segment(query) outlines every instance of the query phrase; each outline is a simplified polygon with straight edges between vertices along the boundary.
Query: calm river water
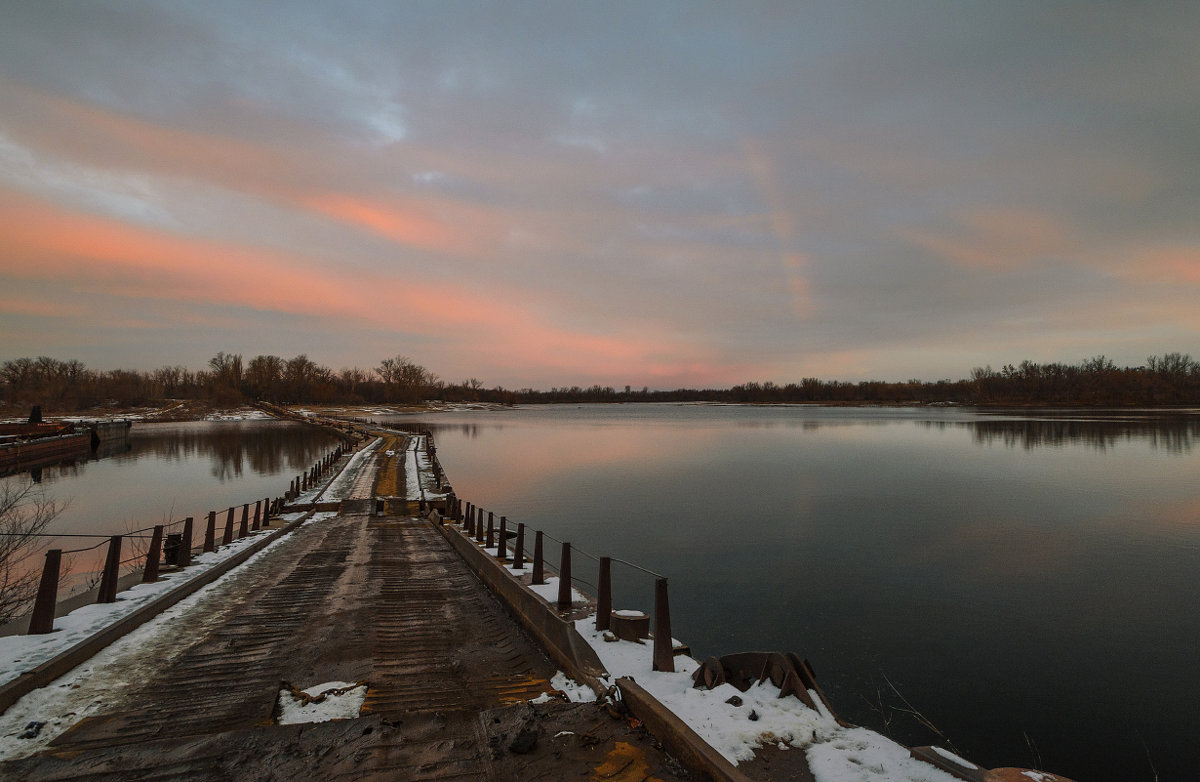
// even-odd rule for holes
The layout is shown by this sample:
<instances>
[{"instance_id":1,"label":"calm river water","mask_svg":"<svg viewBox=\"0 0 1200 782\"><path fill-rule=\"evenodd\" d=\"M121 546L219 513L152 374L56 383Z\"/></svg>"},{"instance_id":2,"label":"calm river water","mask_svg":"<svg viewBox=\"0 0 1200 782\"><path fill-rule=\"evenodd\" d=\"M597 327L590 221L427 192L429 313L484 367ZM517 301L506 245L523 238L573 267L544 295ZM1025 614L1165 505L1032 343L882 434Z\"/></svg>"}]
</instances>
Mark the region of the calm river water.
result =
<instances>
[{"instance_id":1,"label":"calm river water","mask_svg":"<svg viewBox=\"0 0 1200 782\"><path fill-rule=\"evenodd\" d=\"M460 497L595 553L629 560L670 576L673 630L699 657L748 650L791 650L809 658L840 715L914 743L942 742L903 711L915 708L963 754L981 764L1039 767L1088 780L1191 779L1200 765L1200 511L1200 415L1126 412L1110 415L1072 412L1007 415L948 409L615 405L538 407L396 418L435 430L441 460ZM280 494L292 478L337 444L323 430L285 422L135 424L128 453L67 469L46 469L42 480L52 495L71 503L55 530L109 534ZM625 567L613 567L618 607L652 608L652 580ZM594 563L577 554L575 568L583 581L594 583Z\"/></svg>"},{"instance_id":2,"label":"calm river water","mask_svg":"<svg viewBox=\"0 0 1200 782\"><path fill-rule=\"evenodd\" d=\"M460 497L571 542L588 552L631 560L670 577L673 630L699 657L749 650L791 650L809 658L840 715L914 743L941 742L904 711L915 708L966 756L982 764L1035 766L1085 780L1188 779L1200 768L1200 515L1200 415L1140 413L983 414L961 409L913 409L636 405L582 406L439 414L419 419L435 431L440 458ZM615 565L617 601L625 607L652 608L651 580ZM575 571L594 584L594 563L577 555Z\"/></svg>"},{"instance_id":3,"label":"calm river water","mask_svg":"<svg viewBox=\"0 0 1200 782\"><path fill-rule=\"evenodd\" d=\"M327 430L313 426L276 420L168 423L135 423L129 433L129 450L93 460L41 468L38 477L47 497L65 507L48 530L61 535L113 535L194 516L199 526L208 512L284 494L290 480L338 445L338 438ZM89 572L103 567L105 545L96 550L71 557L69 588L86 583ZM51 546L68 550L89 546L103 539L57 537ZM0 479L11 482L30 480L28 472Z\"/></svg>"}]
</instances>

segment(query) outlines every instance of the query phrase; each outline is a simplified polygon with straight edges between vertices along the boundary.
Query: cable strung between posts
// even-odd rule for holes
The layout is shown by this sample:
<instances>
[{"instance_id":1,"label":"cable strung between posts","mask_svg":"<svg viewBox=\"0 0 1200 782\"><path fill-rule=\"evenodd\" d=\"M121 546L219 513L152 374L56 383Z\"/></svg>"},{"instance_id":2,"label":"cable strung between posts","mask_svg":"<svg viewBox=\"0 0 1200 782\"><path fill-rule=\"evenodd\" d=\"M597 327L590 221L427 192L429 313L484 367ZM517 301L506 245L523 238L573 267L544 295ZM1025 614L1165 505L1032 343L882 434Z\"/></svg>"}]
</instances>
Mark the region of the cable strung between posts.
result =
<instances>
[{"instance_id":1,"label":"cable strung between posts","mask_svg":"<svg viewBox=\"0 0 1200 782\"><path fill-rule=\"evenodd\" d=\"M83 548L61 552L64 554L69 554L80 553L93 550L98 548L108 542L107 540L102 540L102 541L90 547Z\"/></svg>"},{"instance_id":2,"label":"cable strung between posts","mask_svg":"<svg viewBox=\"0 0 1200 782\"><path fill-rule=\"evenodd\" d=\"M667 577L654 571L648 569L634 563L618 558L609 558L613 562L620 563L629 566L660 579L666 579Z\"/></svg>"}]
</instances>

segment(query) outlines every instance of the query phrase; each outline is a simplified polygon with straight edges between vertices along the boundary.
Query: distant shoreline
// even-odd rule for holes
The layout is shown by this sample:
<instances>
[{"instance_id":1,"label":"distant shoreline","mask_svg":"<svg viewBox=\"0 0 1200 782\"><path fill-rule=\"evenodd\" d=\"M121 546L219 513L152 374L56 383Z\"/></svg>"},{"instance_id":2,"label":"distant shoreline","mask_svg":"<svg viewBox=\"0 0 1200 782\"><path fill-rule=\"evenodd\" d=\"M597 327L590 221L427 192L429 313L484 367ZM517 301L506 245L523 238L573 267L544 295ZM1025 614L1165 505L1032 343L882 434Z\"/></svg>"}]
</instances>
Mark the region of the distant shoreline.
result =
<instances>
[{"instance_id":1,"label":"distant shoreline","mask_svg":"<svg viewBox=\"0 0 1200 782\"><path fill-rule=\"evenodd\" d=\"M741 407L905 408L974 409L991 413L1009 411L1026 413L1060 411L1086 411L1091 414L1110 412L1117 414L1139 411L1158 414L1181 413L1200 413L1200 407L1193 405L1149 405L1132 402L1123 404L1065 404L1006 402L931 402L916 400L882 400L780 401L776 402L712 400L689 400L683 401L610 401L492 403L445 403L434 401L416 405L349 405L325 404L286 405L291 409L345 418L397 415L438 414L448 412L480 412L559 405L564 406L599 405L621 406L628 405ZM43 410L43 417L49 420L91 420L107 418L124 418L141 422L241 421L271 418L253 405L219 406L196 400L171 400L163 405L130 407L105 405L70 411ZM5 405L0 411L0 422L26 421L29 413L22 415L14 405Z\"/></svg>"}]
</instances>

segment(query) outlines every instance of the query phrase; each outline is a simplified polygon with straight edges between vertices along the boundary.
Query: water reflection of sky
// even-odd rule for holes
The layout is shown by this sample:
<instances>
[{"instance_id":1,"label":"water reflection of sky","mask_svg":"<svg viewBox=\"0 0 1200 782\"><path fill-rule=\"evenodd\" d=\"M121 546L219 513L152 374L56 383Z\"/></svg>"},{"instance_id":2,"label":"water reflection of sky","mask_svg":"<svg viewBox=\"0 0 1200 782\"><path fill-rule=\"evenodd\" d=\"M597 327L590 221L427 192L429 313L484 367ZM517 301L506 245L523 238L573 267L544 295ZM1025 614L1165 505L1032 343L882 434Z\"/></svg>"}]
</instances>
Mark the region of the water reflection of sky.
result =
<instances>
[{"instance_id":1,"label":"water reflection of sky","mask_svg":"<svg viewBox=\"0 0 1200 782\"><path fill-rule=\"evenodd\" d=\"M41 468L40 484L48 497L65 508L49 529L58 534L120 534L192 515L199 519L208 512L283 494L289 480L336 446L337 437L320 428L280 421L135 424L130 433L128 451L100 459ZM103 560L103 549L76 557L72 567L78 574L99 567ZM96 541L79 538L57 538L50 545L68 550L89 545ZM29 472L0 480L15 481L29 480Z\"/></svg>"},{"instance_id":2,"label":"water reflection of sky","mask_svg":"<svg viewBox=\"0 0 1200 782\"><path fill-rule=\"evenodd\" d=\"M1200 678L1193 673L1194 650L1200 647L1200 521L1196 415L980 415L964 410L565 406L427 418L439 440L439 455L460 496L599 553L629 559L671 576L674 630L702 655L758 648L795 650L811 658L848 718L878 723L875 700L885 674L970 756L989 765L1031 764L1027 732L1049 768L1082 779L1134 779L1146 774L1144 737L1164 778L1200 763L1200 754L1182 726L1200 723ZM647 580L615 574L619 600L650 607ZM935 740L897 718L909 741Z\"/></svg>"}]
</instances>

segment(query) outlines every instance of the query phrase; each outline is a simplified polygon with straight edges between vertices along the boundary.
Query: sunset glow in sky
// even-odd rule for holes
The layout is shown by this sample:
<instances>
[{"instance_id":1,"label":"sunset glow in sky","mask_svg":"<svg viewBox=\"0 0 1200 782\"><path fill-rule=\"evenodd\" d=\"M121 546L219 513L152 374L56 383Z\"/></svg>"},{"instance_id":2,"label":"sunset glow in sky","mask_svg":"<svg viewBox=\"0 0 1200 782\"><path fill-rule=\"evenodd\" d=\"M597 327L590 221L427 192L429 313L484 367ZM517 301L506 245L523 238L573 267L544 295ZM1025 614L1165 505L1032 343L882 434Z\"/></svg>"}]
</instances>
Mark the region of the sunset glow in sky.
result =
<instances>
[{"instance_id":1,"label":"sunset glow in sky","mask_svg":"<svg viewBox=\"0 0 1200 782\"><path fill-rule=\"evenodd\" d=\"M1053 2L597 3L527 2L42 2L8 3L0 13L0 359L46 355L98 368L202 367L217 351L309 357L336 370L403 353L453 383L474 376L488 385L726 386L750 380L962 378L975 366L1107 356L1125 366L1168 351L1200 353L1200 3Z\"/></svg>"}]
</instances>

